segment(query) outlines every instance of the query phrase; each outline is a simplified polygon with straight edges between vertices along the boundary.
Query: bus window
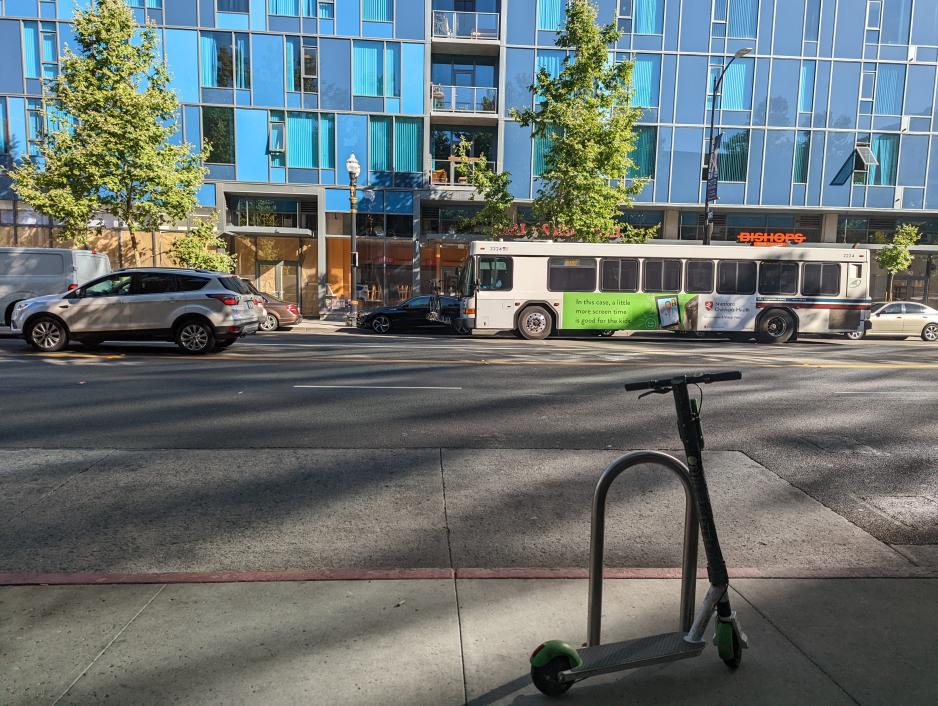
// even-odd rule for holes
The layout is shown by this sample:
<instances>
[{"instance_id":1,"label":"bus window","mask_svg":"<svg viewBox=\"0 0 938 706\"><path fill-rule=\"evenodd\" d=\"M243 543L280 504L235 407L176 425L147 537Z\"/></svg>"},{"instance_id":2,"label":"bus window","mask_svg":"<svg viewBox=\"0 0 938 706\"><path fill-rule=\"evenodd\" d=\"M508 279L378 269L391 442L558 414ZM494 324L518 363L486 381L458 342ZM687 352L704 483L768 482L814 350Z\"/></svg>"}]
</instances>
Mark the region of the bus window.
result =
<instances>
[{"instance_id":1,"label":"bus window","mask_svg":"<svg viewBox=\"0 0 938 706\"><path fill-rule=\"evenodd\" d=\"M548 258L548 290L557 292L572 291L596 291L596 260L589 258Z\"/></svg>"},{"instance_id":2,"label":"bus window","mask_svg":"<svg viewBox=\"0 0 938 706\"><path fill-rule=\"evenodd\" d=\"M479 290L512 290L512 259L507 257L484 256L479 258Z\"/></svg>"},{"instance_id":3,"label":"bus window","mask_svg":"<svg viewBox=\"0 0 938 706\"><path fill-rule=\"evenodd\" d=\"M709 294L713 292L714 261L706 260L688 260L686 264L685 279L685 286L684 290L686 293L703 294Z\"/></svg>"},{"instance_id":4,"label":"bus window","mask_svg":"<svg viewBox=\"0 0 938 706\"><path fill-rule=\"evenodd\" d=\"M741 294L750 295L756 292L756 263L752 261L720 261L718 265L717 294Z\"/></svg>"},{"instance_id":5,"label":"bus window","mask_svg":"<svg viewBox=\"0 0 938 706\"><path fill-rule=\"evenodd\" d=\"M831 263L804 263L801 294L807 296L828 296L840 294L840 265Z\"/></svg>"},{"instance_id":6,"label":"bus window","mask_svg":"<svg viewBox=\"0 0 938 706\"><path fill-rule=\"evenodd\" d=\"M793 295L798 293L798 264L794 262L761 262L759 266L759 293L770 295Z\"/></svg>"},{"instance_id":7,"label":"bus window","mask_svg":"<svg viewBox=\"0 0 938 706\"><path fill-rule=\"evenodd\" d=\"M682 264L680 260L659 260L645 259L644 264L643 292L679 292L681 287Z\"/></svg>"},{"instance_id":8,"label":"bus window","mask_svg":"<svg viewBox=\"0 0 938 706\"><path fill-rule=\"evenodd\" d=\"M601 259L601 291L624 292L638 292L638 259L613 259Z\"/></svg>"}]
</instances>

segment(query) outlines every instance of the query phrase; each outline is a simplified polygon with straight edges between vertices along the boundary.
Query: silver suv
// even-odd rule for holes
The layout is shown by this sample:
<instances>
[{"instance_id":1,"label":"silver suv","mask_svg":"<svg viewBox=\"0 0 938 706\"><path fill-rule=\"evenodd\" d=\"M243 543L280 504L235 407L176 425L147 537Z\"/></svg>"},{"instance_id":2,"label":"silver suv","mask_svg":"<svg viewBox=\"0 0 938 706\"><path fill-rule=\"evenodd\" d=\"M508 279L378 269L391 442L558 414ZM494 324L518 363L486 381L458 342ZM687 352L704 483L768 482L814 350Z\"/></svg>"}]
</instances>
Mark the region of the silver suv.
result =
<instances>
[{"instance_id":1,"label":"silver suv","mask_svg":"<svg viewBox=\"0 0 938 706\"><path fill-rule=\"evenodd\" d=\"M106 340L157 340L174 341L185 353L200 354L232 345L240 336L257 332L258 322L252 295L237 276L202 270L158 268L121 269L68 292L32 298L16 304L12 316L13 334L20 334L37 350L51 353L63 349L71 338L86 346L95 346Z\"/></svg>"}]
</instances>

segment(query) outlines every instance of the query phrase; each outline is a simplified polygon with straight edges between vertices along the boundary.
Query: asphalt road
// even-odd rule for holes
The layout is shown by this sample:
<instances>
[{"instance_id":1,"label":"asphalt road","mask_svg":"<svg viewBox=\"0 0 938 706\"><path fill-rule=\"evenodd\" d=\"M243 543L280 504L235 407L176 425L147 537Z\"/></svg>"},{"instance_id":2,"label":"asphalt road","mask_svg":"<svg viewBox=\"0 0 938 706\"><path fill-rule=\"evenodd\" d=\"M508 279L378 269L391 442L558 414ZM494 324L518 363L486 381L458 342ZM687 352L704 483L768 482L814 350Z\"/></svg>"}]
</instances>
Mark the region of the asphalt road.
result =
<instances>
[{"instance_id":1,"label":"asphalt road","mask_svg":"<svg viewBox=\"0 0 938 706\"><path fill-rule=\"evenodd\" d=\"M708 450L740 451L880 540L896 544L938 544L938 474L935 466L938 347L919 341L861 341L809 339L781 347L667 336L521 341L515 339L417 335L385 337L325 328L252 337L219 354L200 358L184 357L168 344L113 344L91 353L77 349L49 356L33 353L19 340L0 340L0 449L72 449L256 449L260 448L385 449L416 448L481 449L678 449L671 399L653 396L640 401L623 391L622 383L690 369L740 369L744 380L706 388L703 411Z\"/></svg>"}]
</instances>

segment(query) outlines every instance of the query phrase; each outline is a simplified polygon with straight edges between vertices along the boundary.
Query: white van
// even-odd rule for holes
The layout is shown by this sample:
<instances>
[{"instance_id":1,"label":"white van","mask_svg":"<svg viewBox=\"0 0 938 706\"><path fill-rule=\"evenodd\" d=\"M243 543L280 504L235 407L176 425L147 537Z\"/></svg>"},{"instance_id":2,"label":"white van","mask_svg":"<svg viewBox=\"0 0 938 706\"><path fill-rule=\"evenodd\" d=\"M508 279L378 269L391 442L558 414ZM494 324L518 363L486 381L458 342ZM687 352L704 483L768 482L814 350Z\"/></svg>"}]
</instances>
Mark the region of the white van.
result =
<instances>
[{"instance_id":1,"label":"white van","mask_svg":"<svg viewBox=\"0 0 938 706\"><path fill-rule=\"evenodd\" d=\"M105 254L84 250L40 248L0 247L0 318L0 325L6 326L10 324L12 312L17 302L38 296L65 292L111 271L109 259Z\"/></svg>"}]
</instances>

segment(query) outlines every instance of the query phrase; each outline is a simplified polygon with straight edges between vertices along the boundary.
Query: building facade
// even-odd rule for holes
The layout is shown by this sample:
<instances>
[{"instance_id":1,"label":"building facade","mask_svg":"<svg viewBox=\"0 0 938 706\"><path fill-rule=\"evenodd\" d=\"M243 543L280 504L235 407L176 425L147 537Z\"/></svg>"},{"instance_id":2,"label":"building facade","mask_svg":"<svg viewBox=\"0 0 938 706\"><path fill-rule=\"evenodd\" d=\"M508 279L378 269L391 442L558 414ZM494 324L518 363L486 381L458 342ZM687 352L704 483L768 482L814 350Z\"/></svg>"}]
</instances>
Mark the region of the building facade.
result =
<instances>
[{"instance_id":1,"label":"building facade","mask_svg":"<svg viewBox=\"0 0 938 706\"><path fill-rule=\"evenodd\" d=\"M362 165L357 220L361 296L372 304L398 301L418 292L452 288L471 234L465 233L465 221L478 206L456 168L454 149L461 139L471 142L471 157L510 172L520 221L537 189L547 146L510 118L510 108L534 105L529 87L537 70L560 72L565 54L555 44L564 16L564 0L128 0L139 22L153 21L181 103L179 140L211 142L208 180L198 196L204 209L216 209L240 272L263 288L300 302L306 316L344 308L349 298L351 212L347 158L354 153ZM643 225L659 224L665 239L700 239L704 225L705 161L711 107L722 138L714 240L747 242L765 233L800 234L809 242L869 244L904 222L918 223L924 233L922 253L910 274L898 277L896 295L917 299L938 297L938 282L925 276L930 246L938 245L938 1L925 0L596 0L600 22L616 22L624 34L609 57L634 61L634 101L644 109L634 156L636 175L650 180L623 219ZM55 76L64 47L74 44L70 19L83 0L0 0L0 151L7 162L35 152L41 130L42 79ZM52 243L56 228L31 212L7 190L0 197L0 244ZM174 230L169 230L121 240L121 263L162 264ZM721 97L713 96L714 79L738 49L752 49L727 70ZM109 232L99 246L114 253L118 237Z\"/></svg>"}]
</instances>

